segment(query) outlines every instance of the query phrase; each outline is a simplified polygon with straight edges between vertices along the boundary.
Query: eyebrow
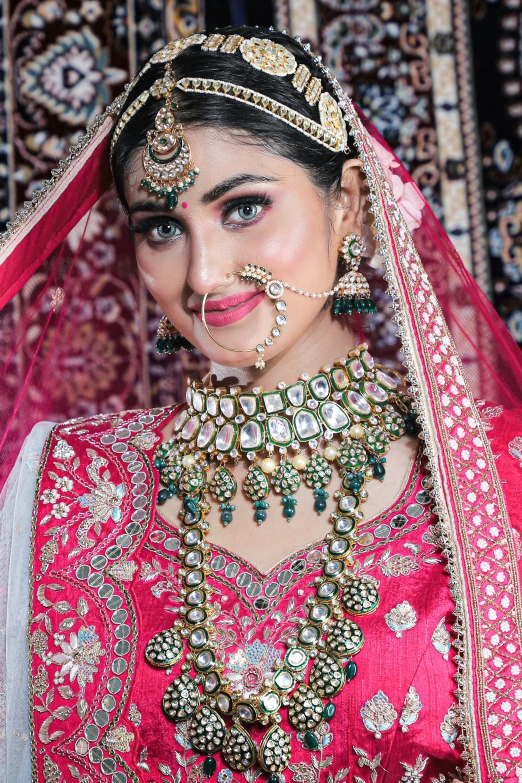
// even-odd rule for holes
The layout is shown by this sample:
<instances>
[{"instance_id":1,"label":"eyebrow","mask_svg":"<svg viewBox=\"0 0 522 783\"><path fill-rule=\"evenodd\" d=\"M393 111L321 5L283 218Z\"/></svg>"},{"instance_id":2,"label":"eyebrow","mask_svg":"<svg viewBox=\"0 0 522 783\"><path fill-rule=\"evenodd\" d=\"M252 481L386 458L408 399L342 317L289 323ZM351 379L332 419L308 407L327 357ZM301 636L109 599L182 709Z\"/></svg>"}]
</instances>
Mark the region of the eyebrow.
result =
<instances>
[{"instance_id":1,"label":"eyebrow","mask_svg":"<svg viewBox=\"0 0 522 783\"><path fill-rule=\"evenodd\" d=\"M244 173L232 177L218 184L213 188L206 192L201 198L202 204L209 204L217 200L231 190L241 185L248 183L271 182L277 181L276 178L262 175Z\"/></svg>"},{"instance_id":2,"label":"eyebrow","mask_svg":"<svg viewBox=\"0 0 522 783\"><path fill-rule=\"evenodd\" d=\"M163 199L159 200L149 199L135 201L129 208L129 216L137 212L153 212L165 214L165 213L170 211L167 207Z\"/></svg>"},{"instance_id":3,"label":"eyebrow","mask_svg":"<svg viewBox=\"0 0 522 783\"><path fill-rule=\"evenodd\" d=\"M234 176L217 184L217 185L205 193L201 198L202 204L209 204L217 200L231 190L244 184L249 183L272 182L278 181L276 178L263 175L245 173ZM169 211L163 200L147 198L139 200L133 203L129 208L129 215L139 212L147 212L160 213L164 214Z\"/></svg>"}]
</instances>

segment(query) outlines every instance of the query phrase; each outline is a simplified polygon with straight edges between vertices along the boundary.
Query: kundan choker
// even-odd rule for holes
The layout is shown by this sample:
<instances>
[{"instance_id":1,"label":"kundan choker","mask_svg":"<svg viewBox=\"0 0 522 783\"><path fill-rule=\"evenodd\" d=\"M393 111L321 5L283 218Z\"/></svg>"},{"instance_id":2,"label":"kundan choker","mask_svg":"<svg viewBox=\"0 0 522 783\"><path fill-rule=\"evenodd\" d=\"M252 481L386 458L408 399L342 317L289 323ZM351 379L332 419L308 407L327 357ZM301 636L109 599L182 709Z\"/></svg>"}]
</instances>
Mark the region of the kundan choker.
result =
<instances>
[{"instance_id":1,"label":"kundan choker","mask_svg":"<svg viewBox=\"0 0 522 783\"><path fill-rule=\"evenodd\" d=\"M164 486L158 493L158 503L180 496L182 580L180 618L167 630L157 633L146 646L145 657L151 665L169 669L181 660L181 672L166 689L162 709L172 721L190 721L190 737L195 750L207 756L202 769L210 777L218 767L213 756L220 751L228 767L241 773L258 763L274 783L291 760L291 735L280 726L284 709L291 726L305 735L305 745L312 750L319 748L315 730L336 713L334 699L358 671L352 658L364 645L364 632L349 616L361 616L374 611L380 602L375 579L357 575L351 553L362 514L360 506L367 499L366 482L372 478L384 479L384 456L392 439L417 432L410 397L399 389L400 375L376 366L364 343L314 377L303 375L295 385L280 384L275 391L203 388L193 381L188 385L187 404L174 417L174 436L155 451L155 463ZM208 531L209 495L220 504L222 524L231 522L237 484L226 463L239 461L245 455L251 463L242 489L253 501L257 523L266 518L270 488L282 495L283 513L288 520L295 515L295 497L302 478L314 491L316 512L324 512L333 463L339 466L342 487L334 493L338 508L331 516L333 525L315 584L315 596L307 599L304 609L306 617L298 621L295 632L286 641L287 650L276 663L276 671L258 695L238 694L223 675L223 662L216 655L217 646L207 578L211 548L205 540ZM246 727L257 722L268 727L258 747ZM212 462L217 467L210 477Z\"/></svg>"}]
</instances>

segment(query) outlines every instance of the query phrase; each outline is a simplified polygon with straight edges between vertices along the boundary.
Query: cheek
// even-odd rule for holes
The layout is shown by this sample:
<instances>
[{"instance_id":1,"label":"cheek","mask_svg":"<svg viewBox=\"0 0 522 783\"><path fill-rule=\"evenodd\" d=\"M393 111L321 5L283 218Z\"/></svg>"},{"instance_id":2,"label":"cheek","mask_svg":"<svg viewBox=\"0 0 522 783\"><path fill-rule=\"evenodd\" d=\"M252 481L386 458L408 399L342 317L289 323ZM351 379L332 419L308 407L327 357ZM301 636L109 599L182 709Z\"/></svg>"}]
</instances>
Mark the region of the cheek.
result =
<instances>
[{"instance_id":1,"label":"cheek","mask_svg":"<svg viewBox=\"0 0 522 783\"><path fill-rule=\"evenodd\" d=\"M171 297L183 287L184 277L175 273L178 265L173 261L172 254L167 249L160 251L154 251L143 242L136 250L136 259L140 276L147 288L156 299L160 302L160 297L165 298Z\"/></svg>"},{"instance_id":2,"label":"cheek","mask_svg":"<svg viewBox=\"0 0 522 783\"><path fill-rule=\"evenodd\" d=\"M305 287L305 280L312 290L324 290L327 280L335 270L335 262L330 257L328 229L324 215L321 210L310 216L310 210L300 208L279 217L273 221L258 245L257 263L272 271L275 277L282 279L301 288ZM252 262L256 263L252 257Z\"/></svg>"},{"instance_id":3,"label":"cheek","mask_svg":"<svg viewBox=\"0 0 522 783\"><path fill-rule=\"evenodd\" d=\"M141 279L148 290L152 293L156 291L158 287L158 282L154 276L146 271L138 262L138 267Z\"/></svg>"}]
</instances>

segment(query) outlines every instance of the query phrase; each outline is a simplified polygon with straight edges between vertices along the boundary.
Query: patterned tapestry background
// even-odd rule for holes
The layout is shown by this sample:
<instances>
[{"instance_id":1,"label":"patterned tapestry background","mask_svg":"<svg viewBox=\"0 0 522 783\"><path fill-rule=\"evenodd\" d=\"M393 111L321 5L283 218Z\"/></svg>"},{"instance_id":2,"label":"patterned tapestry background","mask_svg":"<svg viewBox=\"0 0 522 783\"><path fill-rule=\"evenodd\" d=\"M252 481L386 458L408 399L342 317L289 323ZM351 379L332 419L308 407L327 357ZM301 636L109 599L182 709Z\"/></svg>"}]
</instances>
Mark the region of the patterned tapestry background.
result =
<instances>
[{"instance_id":1,"label":"patterned tapestry background","mask_svg":"<svg viewBox=\"0 0 522 783\"><path fill-rule=\"evenodd\" d=\"M119 91L140 64L168 40L226 23L274 25L311 42L412 172L473 275L491 298L517 340L522 344L522 0L291 0L215 0L152 0L42 0L15 0L3 6L0 113L0 222L4 224L48 175L82 131ZM111 220L92 220L85 238L89 243L89 263L80 270L81 283L96 292L96 312L80 313L74 328L82 363L56 367L56 410L69 417L157 404L169 404L182 396L186 375L204 370L205 360L191 353L165 359L154 352L154 335L159 315L132 269L127 271L123 282L117 271L116 247ZM23 355L15 368L9 362L17 323L30 306L34 311L33 341L50 310L49 298L35 296L38 279L32 279L17 298L0 313L0 363L10 368L0 376L0 398L25 375Z\"/></svg>"}]
</instances>

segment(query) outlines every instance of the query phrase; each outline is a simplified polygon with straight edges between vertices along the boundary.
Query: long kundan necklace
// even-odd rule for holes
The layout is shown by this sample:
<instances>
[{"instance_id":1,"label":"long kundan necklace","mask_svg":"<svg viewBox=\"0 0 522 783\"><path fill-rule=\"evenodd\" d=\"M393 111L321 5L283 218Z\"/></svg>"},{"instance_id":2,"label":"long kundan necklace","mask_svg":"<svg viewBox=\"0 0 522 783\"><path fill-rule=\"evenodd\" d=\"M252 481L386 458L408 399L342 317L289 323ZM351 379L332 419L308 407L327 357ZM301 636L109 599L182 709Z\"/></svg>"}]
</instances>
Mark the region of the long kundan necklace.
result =
<instances>
[{"instance_id":1,"label":"long kundan necklace","mask_svg":"<svg viewBox=\"0 0 522 783\"><path fill-rule=\"evenodd\" d=\"M280 383L275 391L209 388L190 381L185 404L174 417L174 435L156 450L155 461L163 487L158 494L158 504L178 495L182 503L181 594L184 604L173 627L156 634L146 646L145 657L152 666L169 669L182 659L181 672L165 690L162 710L174 721L190 721L190 738L195 749L207 757L202 767L209 778L216 769L215 753L220 752L227 767L243 773L257 762L275 783L291 759L291 735L280 726L284 709L292 727L305 735L305 745L312 750L319 748L315 730L336 713L333 700L358 671L353 656L363 648L364 632L350 617L373 613L380 601L375 580L355 574L352 553L362 512L359 507L367 498L366 482L374 477L383 481L389 441L417 431L410 397L400 389L401 379L395 372L376 366L364 343L313 377L303 374L295 385ZM236 463L245 456L250 464L242 489L253 502L254 518L259 524L266 519L270 489L282 496L283 514L288 520L296 514L295 493L303 480L313 490L315 511L324 512L334 463L338 465L342 485L334 494L338 509L332 514L333 532L328 535L319 575L315 579L315 596L305 600L305 616L285 643L288 648L259 694L246 696L236 692L223 674L224 664L216 656L217 645L207 582L211 549L205 539L210 527L206 519L210 509L208 493L219 505L223 525L232 521L237 483L227 464ZM257 722L268 727L258 747L251 738L247 726Z\"/></svg>"}]
</instances>

